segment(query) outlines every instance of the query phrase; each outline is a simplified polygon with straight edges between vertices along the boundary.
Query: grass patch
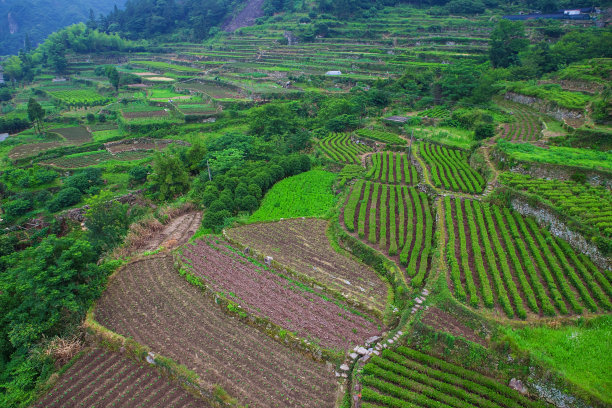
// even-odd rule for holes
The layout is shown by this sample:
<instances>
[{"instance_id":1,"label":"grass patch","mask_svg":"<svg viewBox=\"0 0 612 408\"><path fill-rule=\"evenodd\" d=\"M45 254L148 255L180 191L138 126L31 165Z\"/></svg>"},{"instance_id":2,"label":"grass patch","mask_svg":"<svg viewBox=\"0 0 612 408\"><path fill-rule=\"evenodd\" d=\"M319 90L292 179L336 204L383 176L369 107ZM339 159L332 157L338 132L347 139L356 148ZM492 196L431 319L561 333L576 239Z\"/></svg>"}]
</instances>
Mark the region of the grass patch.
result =
<instances>
[{"instance_id":1,"label":"grass patch","mask_svg":"<svg viewBox=\"0 0 612 408\"><path fill-rule=\"evenodd\" d=\"M545 327L528 327L520 329L504 329L509 338L513 340L520 349L529 350L531 354L562 373L567 379L593 394L608 404L612 404L612 376L610 376L610 367L612 367L612 356L608 347L612 342L612 316L607 315L597 318L585 324L568 326L556 329Z\"/></svg>"},{"instance_id":2,"label":"grass patch","mask_svg":"<svg viewBox=\"0 0 612 408\"><path fill-rule=\"evenodd\" d=\"M285 179L276 184L265 196L259 209L249 218L249 222L254 222L284 218L309 217L325 217L335 205L337 199L332 190L332 185L336 178L336 174L321 170L312 170L307 172Z\"/></svg>"}]
</instances>

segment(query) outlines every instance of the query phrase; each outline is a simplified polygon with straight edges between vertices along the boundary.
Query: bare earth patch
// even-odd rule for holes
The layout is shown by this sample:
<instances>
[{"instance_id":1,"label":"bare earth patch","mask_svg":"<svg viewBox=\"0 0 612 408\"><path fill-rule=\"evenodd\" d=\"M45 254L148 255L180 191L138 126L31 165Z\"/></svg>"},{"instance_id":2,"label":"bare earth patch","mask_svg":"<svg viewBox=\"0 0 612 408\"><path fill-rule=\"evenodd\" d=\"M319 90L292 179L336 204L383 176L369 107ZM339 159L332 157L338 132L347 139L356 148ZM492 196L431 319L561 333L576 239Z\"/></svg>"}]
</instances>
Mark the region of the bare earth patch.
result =
<instances>
[{"instance_id":1,"label":"bare earth patch","mask_svg":"<svg viewBox=\"0 0 612 408\"><path fill-rule=\"evenodd\" d=\"M150 347L155 352L172 359L192 370L199 375L204 386L212 390L215 385L219 385L242 404L251 407L334 407L336 383L333 372L328 370L324 365L286 347L256 329L226 315L213 300L203 295L199 289L191 285L174 270L172 257L161 257L151 257L129 264L116 275L96 307L96 320L113 331Z\"/></svg>"},{"instance_id":2,"label":"bare earth patch","mask_svg":"<svg viewBox=\"0 0 612 408\"><path fill-rule=\"evenodd\" d=\"M326 232L328 221L317 219L291 219L277 222L253 224L231 229L225 232L228 237L267 256L272 256L274 260L333 289L347 294L351 297L371 305L377 310L384 311L386 301L387 287L373 269L338 253L331 247Z\"/></svg>"},{"instance_id":3,"label":"bare earth patch","mask_svg":"<svg viewBox=\"0 0 612 408\"><path fill-rule=\"evenodd\" d=\"M192 235L196 232L199 227L202 218L202 214L199 212L189 212L191 213L184 214L174 219L159 232L154 234L149 238L147 243L142 250L145 251L152 251L162 247L169 249L175 248L187 242Z\"/></svg>"},{"instance_id":4,"label":"bare earth patch","mask_svg":"<svg viewBox=\"0 0 612 408\"><path fill-rule=\"evenodd\" d=\"M482 345L486 347L487 343L486 340L477 335L475 331L464 324L454 316L435 307L430 307L424 314L422 320L423 323L439 331L450 333L454 336L463 338Z\"/></svg>"}]
</instances>

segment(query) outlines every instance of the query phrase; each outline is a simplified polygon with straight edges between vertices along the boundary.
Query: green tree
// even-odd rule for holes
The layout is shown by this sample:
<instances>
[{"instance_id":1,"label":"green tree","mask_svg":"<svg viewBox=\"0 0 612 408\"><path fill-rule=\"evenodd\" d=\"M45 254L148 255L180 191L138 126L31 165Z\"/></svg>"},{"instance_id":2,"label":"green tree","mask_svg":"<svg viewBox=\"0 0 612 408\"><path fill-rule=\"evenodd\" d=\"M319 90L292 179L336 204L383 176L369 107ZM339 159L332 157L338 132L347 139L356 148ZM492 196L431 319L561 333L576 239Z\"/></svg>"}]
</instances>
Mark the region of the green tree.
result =
<instances>
[{"instance_id":1,"label":"green tree","mask_svg":"<svg viewBox=\"0 0 612 408\"><path fill-rule=\"evenodd\" d=\"M120 76L118 70L113 66L107 66L106 69L106 75L108 78L111 85L115 88L116 92L118 92L118 90L120 82Z\"/></svg>"},{"instance_id":2,"label":"green tree","mask_svg":"<svg viewBox=\"0 0 612 408\"><path fill-rule=\"evenodd\" d=\"M65 55L66 49L61 43L57 42L52 42L47 51L47 64L59 75L65 73L67 66L67 61Z\"/></svg>"},{"instance_id":3,"label":"green tree","mask_svg":"<svg viewBox=\"0 0 612 408\"><path fill-rule=\"evenodd\" d=\"M113 248L120 243L127 232L130 223L129 210L129 204L123 204L116 200L113 200L113 194L108 191L103 191L98 195L94 196L85 203L90 206L85 215L85 225L88 229L88 236L89 240L96 247L103 251L107 251Z\"/></svg>"},{"instance_id":4,"label":"green tree","mask_svg":"<svg viewBox=\"0 0 612 408\"><path fill-rule=\"evenodd\" d=\"M189 176L180 159L174 154L170 152L159 152L154 156L153 167L153 173L148 177L153 184L152 188L156 195L158 200L165 200L174 198L188 190L189 186Z\"/></svg>"},{"instance_id":5,"label":"green tree","mask_svg":"<svg viewBox=\"0 0 612 408\"><path fill-rule=\"evenodd\" d=\"M2 63L4 75L8 78L14 83L20 81L23 75L23 68L21 59L17 56L12 56Z\"/></svg>"},{"instance_id":6,"label":"green tree","mask_svg":"<svg viewBox=\"0 0 612 408\"><path fill-rule=\"evenodd\" d=\"M497 68L500 67L505 68L519 63L519 53L525 49L529 43L526 37L523 23L519 21L515 22L502 19L497 24L491 35L489 54L490 60L493 66Z\"/></svg>"},{"instance_id":7,"label":"green tree","mask_svg":"<svg viewBox=\"0 0 612 408\"><path fill-rule=\"evenodd\" d=\"M45 116L45 111L42 107L34 98L30 98L28 102L27 111L28 115L28 119L35 125L35 129L37 133L42 134L43 130L43 120Z\"/></svg>"}]
</instances>

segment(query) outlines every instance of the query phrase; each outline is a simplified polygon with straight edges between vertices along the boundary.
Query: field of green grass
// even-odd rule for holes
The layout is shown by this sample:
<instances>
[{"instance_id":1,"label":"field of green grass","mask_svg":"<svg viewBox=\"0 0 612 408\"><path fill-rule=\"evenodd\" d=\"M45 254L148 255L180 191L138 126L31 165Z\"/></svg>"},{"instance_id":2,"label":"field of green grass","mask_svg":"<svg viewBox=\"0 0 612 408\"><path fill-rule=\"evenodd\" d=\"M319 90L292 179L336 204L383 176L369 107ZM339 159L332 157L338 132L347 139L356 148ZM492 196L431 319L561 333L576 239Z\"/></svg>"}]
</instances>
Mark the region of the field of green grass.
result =
<instances>
[{"instance_id":1,"label":"field of green grass","mask_svg":"<svg viewBox=\"0 0 612 408\"><path fill-rule=\"evenodd\" d=\"M320 170L311 170L311 171L285 179L275 185L265 196L259 209L249 218L249 222L254 222L270 220L277 220L281 218L314 217L323 217L327 215L337 202L337 197L333 194L332 186L337 176L333 173Z\"/></svg>"}]
</instances>

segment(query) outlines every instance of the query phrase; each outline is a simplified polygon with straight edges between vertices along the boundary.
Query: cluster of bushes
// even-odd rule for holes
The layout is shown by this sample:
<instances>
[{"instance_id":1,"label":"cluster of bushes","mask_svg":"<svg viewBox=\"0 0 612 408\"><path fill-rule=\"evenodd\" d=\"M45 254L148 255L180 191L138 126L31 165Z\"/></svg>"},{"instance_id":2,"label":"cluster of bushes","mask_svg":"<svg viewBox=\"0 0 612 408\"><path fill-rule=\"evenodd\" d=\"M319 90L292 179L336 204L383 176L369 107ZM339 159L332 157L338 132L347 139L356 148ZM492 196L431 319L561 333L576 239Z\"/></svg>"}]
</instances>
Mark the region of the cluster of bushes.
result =
<instances>
[{"instance_id":1,"label":"cluster of bushes","mask_svg":"<svg viewBox=\"0 0 612 408\"><path fill-rule=\"evenodd\" d=\"M217 176L212 180L206 181L208 173L203 171L195 182L194 194L201 199L207 209L202 223L205 228L217 229L225 224L227 220L241 212L247 212L251 213L259 207L260 201L266 191L283 178L295 175L310 170L311 166L310 158L305 155L294 154L290 156L274 158L268 162L253 162L238 168L231 169L224 174Z\"/></svg>"},{"instance_id":2,"label":"cluster of bushes","mask_svg":"<svg viewBox=\"0 0 612 408\"><path fill-rule=\"evenodd\" d=\"M65 179L63 183L63 187L52 197L47 206L49 212L56 212L60 210L71 206L80 202L84 194L94 195L99 192L99 185L102 184L102 173L101 169L95 168L88 168L73 175Z\"/></svg>"},{"instance_id":3,"label":"cluster of bushes","mask_svg":"<svg viewBox=\"0 0 612 408\"><path fill-rule=\"evenodd\" d=\"M5 133L14 134L29 128L31 124L27 119L23 118L0 118L0 133Z\"/></svg>"},{"instance_id":4,"label":"cluster of bushes","mask_svg":"<svg viewBox=\"0 0 612 408\"><path fill-rule=\"evenodd\" d=\"M489 138L494 136L495 132L494 118L487 110L477 109L461 108L454 111L453 112L450 118L445 119L442 123L442 125L447 126L459 127L474 131L474 140L480 140Z\"/></svg>"},{"instance_id":5,"label":"cluster of bushes","mask_svg":"<svg viewBox=\"0 0 612 408\"><path fill-rule=\"evenodd\" d=\"M41 186L50 183L58 177L58 173L54 171L45 169L40 167L34 167L27 169L11 168L3 172L0 178L5 185L10 188L32 188Z\"/></svg>"}]
</instances>

